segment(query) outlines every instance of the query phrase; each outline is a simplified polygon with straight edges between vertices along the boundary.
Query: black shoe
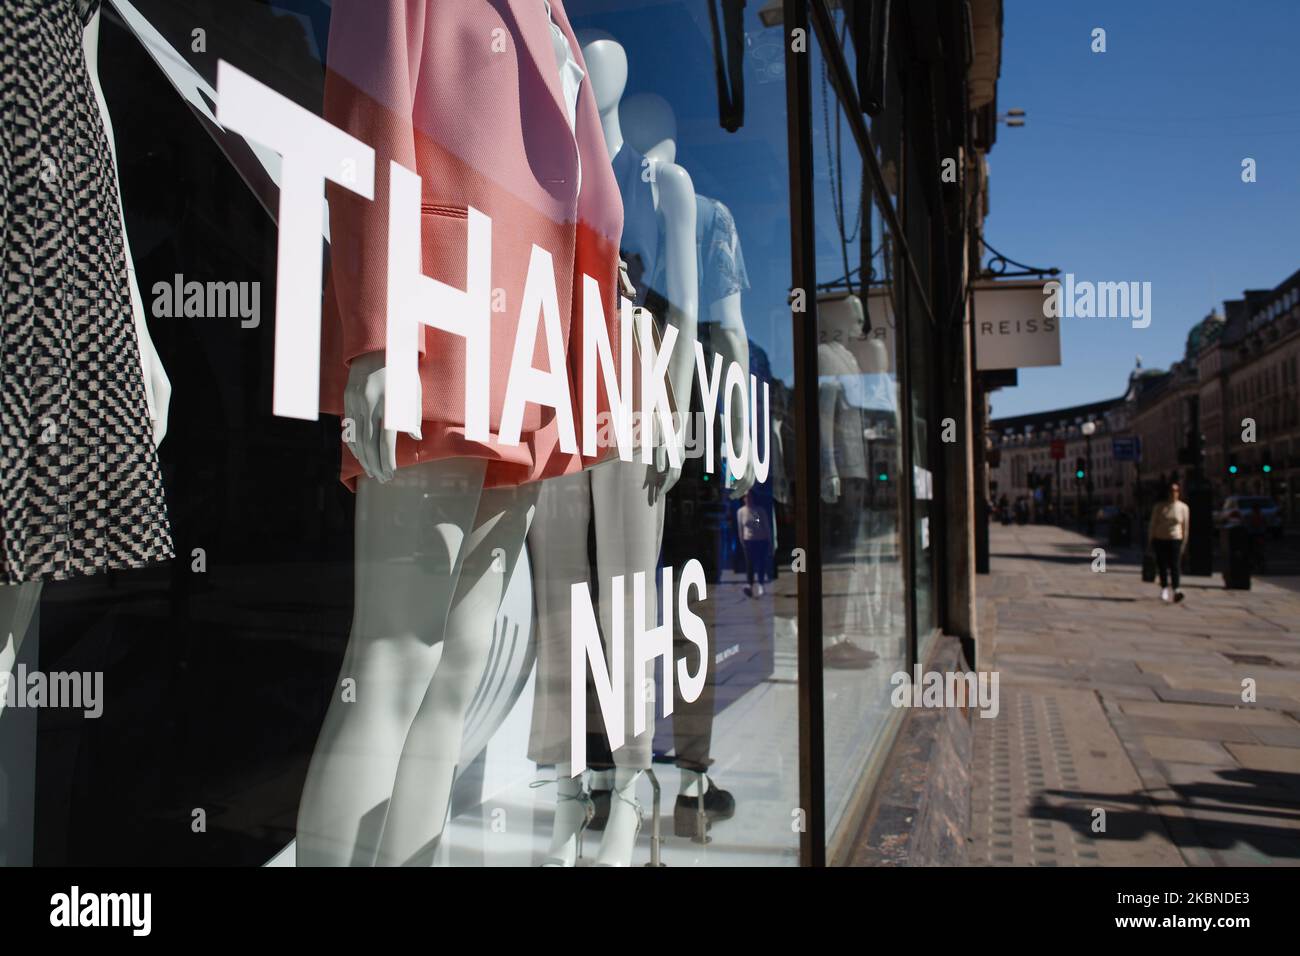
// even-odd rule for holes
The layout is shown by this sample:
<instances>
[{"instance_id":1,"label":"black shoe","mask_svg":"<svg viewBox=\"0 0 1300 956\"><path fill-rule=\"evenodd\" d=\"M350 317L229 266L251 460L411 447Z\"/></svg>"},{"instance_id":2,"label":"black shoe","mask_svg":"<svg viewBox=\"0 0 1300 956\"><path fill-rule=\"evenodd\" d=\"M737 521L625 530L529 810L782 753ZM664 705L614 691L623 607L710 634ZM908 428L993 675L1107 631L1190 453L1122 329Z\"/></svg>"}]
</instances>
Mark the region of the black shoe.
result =
<instances>
[{"instance_id":1,"label":"black shoe","mask_svg":"<svg viewBox=\"0 0 1300 956\"><path fill-rule=\"evenodd\" d=\"M590 792L593 808L593 815L587 826L587 830L603 831L609 816L610 810L612 789L594 789Z\"/></svg>"},{"instance_id":2,"label":"black shoe","mask_svg":"<svg viewBox=\"0 0 1300 956\"><path fill-rule=\"evenodd\" d=\"M704 793L703 799L706 821L706 831L713 823L730 819L735 814L735 800L731 793L717 787L708 777L709 788ZM699 801L698 797L678 794L674 809L674 832L676 836L688 838L696 835Z\"/></svg>"},{"instance_id":3,"label":"black shoe","mask_svg":"<svg viewBox=\"0 0 1300 956\"><path fill-rule=\"evenodd\" d=\"M1184 600L1184 593L1177 589L1174 593L1174 602L1176 603L1180 602Z\"/></svg>"}]
</instances>

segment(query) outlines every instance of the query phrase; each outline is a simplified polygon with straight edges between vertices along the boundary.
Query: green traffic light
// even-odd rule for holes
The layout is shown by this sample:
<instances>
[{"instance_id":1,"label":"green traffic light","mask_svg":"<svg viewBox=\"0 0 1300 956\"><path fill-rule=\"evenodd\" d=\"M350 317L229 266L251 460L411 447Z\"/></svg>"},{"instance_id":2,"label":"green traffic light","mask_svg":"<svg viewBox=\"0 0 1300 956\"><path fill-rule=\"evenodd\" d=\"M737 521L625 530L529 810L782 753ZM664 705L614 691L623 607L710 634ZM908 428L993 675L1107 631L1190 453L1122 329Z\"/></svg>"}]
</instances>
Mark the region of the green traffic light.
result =
<instances>
[{"instance_id":1,"label":"green traffic light","mask_svg":"<svg viewBox=\"0 0 1300 956\"><path fill-rule=\"evenodd\" d=\"M1271 470L1271 465L1266 464L1262 466L1262 471L1266 474L1270 473L1272 469Z\"/></svg>"},{"instance_id":2,"label":"green traffic light","mask_svg":"<svg viewBox=\"0 0 1300 956\"><path fill-rule=\"evenodd\" d=\"M1228 469L1229 473L1234 475L1237 474L1238 470L1237 466L1231 464Z\"/></svg>"},{"instance_id":3,"label":"green traffic light","mask_svg":"<svg viewBox=\"0 0 1300 956\"><path fill-rule=\"evenodd\" d=\"M883 482L887 481L888 477L886 473L882 472L878 474L878 481Z\"/></svg>"},{"instance_id":4,"label":"green traffic light","mask_svg":"<svg viewBox=\"0 0 1300 956\"><path fill-rule=\"evenodd\" d=\"M1083 479L1085 474L1084 470L1076 470L1076 479Z\"/></svg>"}]
</instances>

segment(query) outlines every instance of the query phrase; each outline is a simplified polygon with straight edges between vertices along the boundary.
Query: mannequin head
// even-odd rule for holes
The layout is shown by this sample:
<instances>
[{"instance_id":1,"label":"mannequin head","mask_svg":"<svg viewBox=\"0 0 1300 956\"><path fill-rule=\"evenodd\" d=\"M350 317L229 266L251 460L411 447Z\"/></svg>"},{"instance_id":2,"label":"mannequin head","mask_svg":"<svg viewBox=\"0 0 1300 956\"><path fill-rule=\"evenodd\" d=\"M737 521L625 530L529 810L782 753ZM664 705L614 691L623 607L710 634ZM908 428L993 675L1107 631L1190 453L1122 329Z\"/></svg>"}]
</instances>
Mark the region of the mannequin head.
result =
<instances>
[{"instance_id":1,"label":"mannequin head","mask_svg":"<svg viewBox=\"0 0 1300 956\"><path fill-rule=\"evenodd\" d=\"M616 110L625 90L628 76L628 60L624 49L613 36L604 31L592 29L583 29L576 34L589 77L599 113L604 116Z\"/></svg>"},{"instance_id":2,"label":"mannequin head","mask_svg":"<svg viewBox=\"0 0 1300 956\"><path fill-rule=\"evenodd\" d=\"M861 300L857 295L848 295L824 298L818 301L817 308L818 321L824 336L828 339L844 342L860 338L863 334L865 315Z\"/></svg>"},{"instance_id":3,"label":"mannequin head","mask_svg":"<svg viewBox=\"0 0 1300 956\"><path fill-rule=\"evenodd\" d=\"M676 155L677 123L675 115L671 107L663 97L652 93L638 93L625 99L619 108L621 123L627 141L641 154L659 162L674 163Z\"/></svg>"}]
</instances>

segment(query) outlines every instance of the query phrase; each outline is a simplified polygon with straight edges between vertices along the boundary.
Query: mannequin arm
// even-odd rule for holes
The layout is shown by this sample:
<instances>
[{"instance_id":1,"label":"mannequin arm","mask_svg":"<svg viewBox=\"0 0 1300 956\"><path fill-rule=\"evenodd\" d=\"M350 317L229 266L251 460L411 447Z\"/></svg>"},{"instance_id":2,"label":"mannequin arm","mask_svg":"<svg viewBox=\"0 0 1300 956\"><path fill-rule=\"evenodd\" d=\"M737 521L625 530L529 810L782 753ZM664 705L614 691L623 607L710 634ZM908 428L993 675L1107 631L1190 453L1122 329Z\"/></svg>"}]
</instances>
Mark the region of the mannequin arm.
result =
<instances>
[{"instance_id":1,"label":"mannequin arm","mask_svg":"<svg viewBox=\"0 0 1300 956\"><path fill-rule=\"evenodd\" d=\"M831 502L838 500L840 492L839 479L835 462L835 443L834 424L836 407L841 389L840 384L833 379L823 379L819 384L818 396L822 467L822 487L821 491L823 500Z\"/></svg>"},{"instance_id":2,"label":"mannequin arm","mask_svg":"<svg viewBox=\"0 0 1300 956\"><path fill-rule=\"evenodd\" d=\"M153 439L155 447L161 443L166 434L171 391L171 384L150 336L145 318L143 299L138 286L125 222L123 217L120 224L134 325L140 358L148 412L153 425ZM97 61L100 12L96 11L83 34L83 47L88 74L95 96L110 151L116 157L113 126L97 73ZM114 179L119 201L119 215L123 216L120 182L114 162Z\"/></svg>"},{"instance_id":3,"label":"mannequin arm","mask_svg":"<svg viewBox=\"0 0 1300 956\"><path fill-rule=\"evenodd\" d=\"M741 294L737 292L713 303L710 307L710 318L714 324L714 345L719 354L723 355L724 362L733 361L748 375L750 366L747 334L741 310ZM751 452L744 475L738 479L731 492L733 498L740 499L753 486L755 479L753 464L754 456ZM748 427L748 422L743 420L741 406L737 404L733 406L732 424L733 432L737 432Z\"/></svg>"},{"instance_id":4,"label":"mannequin arm","mask_svg":"<svg viewBox=\"0 0 1300 956\"><path fill-rule=\"evenodd\" d=\"M656 169L660 213L665 227L666 292L669 303L667 321L677 329L678 335L668 373L678 405L678 411L684 413L688 410L694 369L694 346L697 336L698 308L698 274L696 240L696 214L694 186L688 173L677 164L659 164ZM664 493L676 480L677 474L672 474ZM680 443L680 435L674 435L673 440Z\"/></svg>"},{"instance_id":5,"label":"mannequin arm","mask_svg":"<svg viewBox=\"0 0 1300 956\"><path fill-rule=\"evenodd\" d=\"M388 167L394 161L412 171L417 169L415 138L413 81L424 58L425 21L435 3L374 3L369 0L335 0L332 6L330 37L322 117L373 148L376 174L373 202L333 182L326 186L330 219L331 261L329 281L337 298L344 361L350 366L343 397L344 419L352 423L355 437L347 446L369 477L385 481L395 473L397 432L382 427L386 388L387 268L389 189ZM418 338L421 357L426 352L423 334Z\"/></svg>"}]
</instances>

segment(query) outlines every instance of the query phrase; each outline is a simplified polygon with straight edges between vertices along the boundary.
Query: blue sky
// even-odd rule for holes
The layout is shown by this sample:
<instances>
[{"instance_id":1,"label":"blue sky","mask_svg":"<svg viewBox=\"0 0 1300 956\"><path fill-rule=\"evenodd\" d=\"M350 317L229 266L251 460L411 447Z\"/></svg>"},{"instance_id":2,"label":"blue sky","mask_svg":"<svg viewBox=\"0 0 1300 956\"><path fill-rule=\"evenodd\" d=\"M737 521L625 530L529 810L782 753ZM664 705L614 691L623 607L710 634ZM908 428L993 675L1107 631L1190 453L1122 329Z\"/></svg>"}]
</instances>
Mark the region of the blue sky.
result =
<instances>
[{"instance_id":1,"label":"blue sky","mask_svg":"<svg viewBox=\"0 0 1300 956\"><path fill-rule=\"evenodd\" d=\"M1271 288L1300 268L1300 6L1296 0L1179 0L1073 2L1006 0L999 110L1021 107L1029 114L1025 128L1002 128L990 156L991 206L985 237L1004 254L1035 266L1058 266L1082 280L1152 282L1153 321L1147 329L1132 329L1126 320L1064 319L1061 367L1020 370L1020 386L993 393L993 413L999 417L1077 404L1120 395L1138 354L1144 367L1166 367L1181 356L1189 327L1245 288ZM1091 53L1091 31L1097 26L1106 29L1106 53ZM1241 162L1247 156L1257 161L1257 183L1243 184Z\"/></svg>"}]
</instances>

